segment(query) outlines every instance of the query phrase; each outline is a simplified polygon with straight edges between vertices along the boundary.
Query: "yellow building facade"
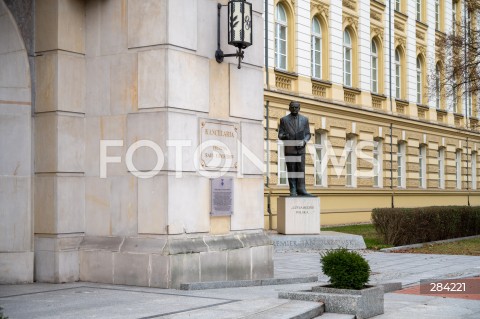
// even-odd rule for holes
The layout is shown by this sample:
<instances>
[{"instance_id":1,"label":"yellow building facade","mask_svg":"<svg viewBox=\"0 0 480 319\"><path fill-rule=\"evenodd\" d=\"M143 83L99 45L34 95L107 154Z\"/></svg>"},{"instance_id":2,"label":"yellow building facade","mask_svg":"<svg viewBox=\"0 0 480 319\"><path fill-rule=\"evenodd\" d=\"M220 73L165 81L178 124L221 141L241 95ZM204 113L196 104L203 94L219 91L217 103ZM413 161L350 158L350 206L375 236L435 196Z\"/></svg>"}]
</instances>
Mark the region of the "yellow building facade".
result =
<instances>
[{"instance_id":1,"label":"yellow building facade","mask_svg":"<svg viewBox=\"0 0 480 319\"><path fill-rule=\"evenodd\" d=\"M289 113L288 105L293 99L301 102L301 113L309 118L312 137L307 147L306 166L306 190L320 198L321 212L321 226L369 222L372 209L379 207L411 207L441 205L480 205L477 162L480 137L478 128L477 97L471 94L467 101L461 95L455 99L433 89L438 71L446 68L446 61L441 61L440 54L445 36L463 16L463 5L462 1L410 0L392 1L391 9L388 1L362 0L326 1L267 1L265 43L266 58L264 91L266 168L265 183L265 228L276 229L277 198L289 194L283 147L277 136L279 119Z\"/></svg>"}]
</instances>

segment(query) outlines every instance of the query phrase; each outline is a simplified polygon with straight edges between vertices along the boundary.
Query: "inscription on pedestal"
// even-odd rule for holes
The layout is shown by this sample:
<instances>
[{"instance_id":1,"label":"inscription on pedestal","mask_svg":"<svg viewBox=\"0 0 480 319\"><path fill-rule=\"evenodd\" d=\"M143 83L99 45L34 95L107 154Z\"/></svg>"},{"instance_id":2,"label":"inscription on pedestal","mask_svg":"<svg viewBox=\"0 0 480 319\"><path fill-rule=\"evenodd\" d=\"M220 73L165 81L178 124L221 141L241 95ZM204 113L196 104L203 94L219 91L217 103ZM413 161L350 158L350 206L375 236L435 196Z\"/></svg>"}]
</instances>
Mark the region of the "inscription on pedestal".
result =
<instances>
[{"instance_id":1,"label":"inscription on pedestal","mask_svg":"<svg viewBox=\"0 0 480 319\"><path fill-rule=\"evenodd\" d=\"M278 221L277 232L284 234L320 234L320 199L316 197L279 197L277 203L278 210L277 221Z\"/></svg>"},{"instance_id":2,"label":"inscription on pedestal","mask_svg":"<svg viewBox=\"0 0 480 319\"><path fill-rule=\"evenodd\" d=\"M227 216L233 214L233 177L220 177L222 178L211 179L211 216Z\"/></svg>"}]
</instances>

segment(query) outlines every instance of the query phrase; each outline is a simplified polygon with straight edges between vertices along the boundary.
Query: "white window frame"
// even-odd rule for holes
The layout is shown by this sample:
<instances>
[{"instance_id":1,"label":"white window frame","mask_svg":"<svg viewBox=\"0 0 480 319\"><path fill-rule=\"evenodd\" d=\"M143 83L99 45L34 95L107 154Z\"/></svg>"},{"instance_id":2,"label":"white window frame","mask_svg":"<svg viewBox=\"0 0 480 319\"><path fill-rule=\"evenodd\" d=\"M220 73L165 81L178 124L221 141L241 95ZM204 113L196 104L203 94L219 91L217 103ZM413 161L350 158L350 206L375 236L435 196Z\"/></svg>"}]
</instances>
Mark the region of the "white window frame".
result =
<instances>
[{"instance_id":1,"label":"white window frame","mask_svg":"<svg viewBox=\"0 0 480 319\"><path fill-rule=\"evenodd\" d=\"M477 188L477 153L475 150L471 155L471 188L472 190L476 190Z\"/></svg>"},{"instance_id":2,"label":"white window frame","mask_svg":"<svg viewBox=\"0 0 480 319\"><path fill-rule=\"evenodd\" d=\"M356 144L356 139L353 137L349 138L347 138L346 143L346 158L345 163L346 181L345 183L346 187L355 187L357 186L356 175L356 150L355 152Z\"/></svg>"},{"instance_id":3,"label":"white window frame","mask_svg":"<svg viewBox=\"0 0 480 319\"><path fill-rule=\"evenodd\" d=\"M462 176L461 172L462 158L462 154L461 150L457 150L455 154L456 160L455 174L456 182L456 189L461 189L462 187Z\"/></svg>"},{"instance_id":4,"label":"white window frame","mask_svg":"<svg viewBox=\"0 0 480 319\"><path fill-rule=\"evenodd\" d=\"M373 163L374 183L374 187L381 188L383 188L383 145L382 140L374 140L373 157Z\"/></svg>"},{"instance_id":5,"label":"white window frame","mask_svg":"<svg viewBox=\"0 0 480 319\"><path fill-rule=\"evenodd\" d=\"M422 104L422 88L423 84L422 73L422 65L420 57L417 57L416 65L417 85L417 104Z\"/></svg>"},{"instance_id":6,"label":"white window frame","mask_svg":"<svg viewBox=\"0 0 480 319\"><path fill-rule=\"evenodd\" d=\"M288 20L287 13L283 5L280 2L276 7L275 35L275 67L282 70L287 70L288 64ZM284 46L285 52L280 52L282 46L281 45L284 41ZM285 18L284 21L280 14L280 10L282 10ZM283 30L284 38L280 37Z\"/></svg>"},{"instance_id":7,"label":"white window frame","mask_svg":"<svg viewBox=\"0 0 480 319\"><path fill-rule=\"evenodd\" d=\"M378 77L378 50L377 45L373 39L371 42L371 91L374 93L378 93L378 82L379 84Z\"/></svg>"},{"instance_id":8,"label":"white window frame","mask_svg":"<svg viewBox=\"0 0 480 319\"><path fill-rule=\"evenodd\" d=\"M435 67L435 99L436 109L440 109L441 105L440 93L440 68L438 64Z\"/></svg>"},{"instance_id":9,"label":"white window frame","mask_svg":"<svg viewBox=\"0 0 480 319\"><path fill-rule=\"evenodd\" d=\"M417 21L421 21L422 17L422 0L416 0L416 19Z\"/></svg>"},{"instance_id":10,"label":"white window frame","mask_svg":"<svg viewBox=\"0 0 480 319\"><path fill-rule=\"evenodd\" d=\"M457 18L457 6L458 2L454 0L452 2L452 33L455 37L456 33L457 25L456 27Z\"/></svg>"},{"instance_id":11,"label":"white window frame","mask_svg":"<svg viewBox=\"0 0 480 319\"><path fill-rule=\"evenodd\" d=\"M315 16L312 20L312 28L311 33L312 31L311 42L311 47L312 77L322 79L322 30L320 22ZM315 27L316 23L318 26L318 33ZM317 66L319 70L317 74ZM317 59L317 55L320 57ZM318 43L318 48L317 46Z\"/></svg>"},{"instance_id":12,"label":"white window frame","mask_svg":"<svg viewBox=\"0 0 480 319\"><path fill-rule=\"evenodd\" d=\"M472 117L472 95L471 93L467 93L466 95L467 103L467 115L468 117Z\"/></svg>"},{"instance_id":13,"label":"white window frame","mask_svg":"<svg viewBox=\"0 0 480 319\"><path fill-rule=\"evenodd\" d=\"M406 188L406 144L405 142L401 142L396 146L398 147L397 154L397 187L400 188Z\"/></svg>"},{"instance_id":14,"label":"white window frame","mask_svg":"<svg viewBox=\"0 0 480 319\"><path fill-rule=\"evenodd\" d=\"M395 83L396 87L395 92L395 97L398 99L402 98L401 97L401 58L399 49L397 48L395 51Z\"/></svg>"},{"instance_id":15,"label":"white window frame","mask_svg":"<svg viewBox=\"0 0 480 319\"><path fill-rule=\"evenodd\" d=\"M315 142L314 146L315 150L315 162L314 166L315 172L315 178L314 180L315 186L327 187L327 181L328 177L327 172L327 163L328 159L326 155L327 154L326 149L327 133L318 131L315 134Z\"/></svg>"},{"instance_id":16,"label":"white window frame","mask_svg":"<svg viewBox=\"0 0 480 319\"><path fill-rule=\"evenodd\" d=\"M427 188L426 171L426 163L427 159L426 156L427 152L427 148L426 145L420 145L419 150L419 178L420 188L424 189Z\"/></svg>"},{"instance_id":17,"label":"white window frame","mask_svg":"<svg viewBox=\"0 0 480 319\"><path fill-rule=\"evenodd\" d=\"M343 66L344 72L343 83L345 86L352 87L353 68L352 67L352 57L353 53L352 46L352 40L350 32L346 29L344 30L343 41Z\"/></svg>"},{"instance_id":18,"label":"white window frame","mask_svg":"<svg viewBox=\"0 0 480 319\"><path fill-rule=\"evenodd\" d=\"M440 189L444 189L445 187L445 150L444 148L440 148L438 151L438 161L439 183L439 187Z\"/></svg>"},{"instance_id":19,"label":"white window frame","mask_svg":"<svg viewBox=\"0 0 480 319\"><path fill-rule=\"evenodd\" d=\"M457 113L458 103L457 95L456 90L453 92L452 99L452 104L453 112L456 113Z\"/></svg>"},{"instance_id":20,"label":"white window frame","mask_svg":"<svg viewBox=\"0 0 480 319\"><path fill-rule=\"evenodd\" d=\"M285 154L284 149L284 145L283 141L279 140L278 139L277 160L277 179L278 177L277 185L281 186L288 185L288 174L286 164ZM283 175L284 174L285 181L283 184L282 181Z\"/></svg>"}]
</instances>

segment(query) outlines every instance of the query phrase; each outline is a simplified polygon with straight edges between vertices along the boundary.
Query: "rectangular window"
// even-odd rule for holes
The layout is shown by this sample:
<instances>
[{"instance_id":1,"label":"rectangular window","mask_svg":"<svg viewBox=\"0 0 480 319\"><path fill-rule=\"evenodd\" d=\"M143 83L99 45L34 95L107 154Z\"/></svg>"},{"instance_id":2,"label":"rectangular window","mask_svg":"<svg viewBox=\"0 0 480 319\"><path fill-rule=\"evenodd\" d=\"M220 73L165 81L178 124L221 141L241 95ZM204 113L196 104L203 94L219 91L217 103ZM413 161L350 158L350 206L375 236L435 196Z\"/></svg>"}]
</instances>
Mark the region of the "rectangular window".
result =
<instances>
[{"instance_id":1,"label":"rectangular window","mask_svg":"<svg viewBox=\"0 0 480 319\"><path fill-rule=\"evenodd\" d=\"M445 150L446 149L442 148L438 150L438 168L439 176L438 174L439 184L439 188L444 189L445 187L445 167L444 163L445 159Z\"/></svg>"},{"instance_id":2,"label":"rectangular window","mask_svg":"<svg viewBox=\"0 0 480 319\"><path fill-rule=\"evenodd\" d=\"M378 73L378 62L377 57L373 56L372 57L372 68L371 72L372 80L372 92L374 93L378 93L378 81L377 77Z\"/></svg>"},{"instance_id":3,"label":"rectangular window","mask_svg":"<svg viewBox=\"0 0 480 319\"><path fill-rule=\"evenodd\" d=\"M471 186L472 190L476 190L477 188L477 152L472 152L471 157Z\"/></svg>"},{"instance_id":4,"label":"rectangular window","mask_svg":"<svg viewBox=\"0 0 480 319\"><path fill-rule=\"evenodd\" d=\"M378 140L379 141L374 141L373 158L373 163L374 183L374 187L379 187L379 188L383 187L383 162L382 141Z\"/></svg>"},{"instance_id":5,"label":"rectangular window","mask_svg":"<svg viewBox=\"0 0 480 319\"><path fill-rule=\"evenodd\" d=\"M347 138L346 147L346 186L351 187L356 187L355 170L356 172L356 164L355 151L354 153L355 147L355 140L352 138L348 139Z\"/></svg>"},{"instance_id":6,"label":"rectangular window","mask_svg":"<svg viewBox=\"0 0 480 319\"><path fill-rule=\"evenodd\" d=\"M426 145L421 145L419 148L419 182L420 188L426 188Z\"/></svg>"},{"instance_id":7,"label":"rectangular window","mask_svg":"<svg viewBox=\"0 0 480 319\"><path fill-rule=\"evenodd\" d=\"M470 117L472 116L472 94L470 93L471 94L467 94L467 116Z\"/></svg>"},{"instance_id":8,"label":"rectangular window","mask_svg":"<svg viewBox=\"0 0 480 319\"><path fill-rule=\"evenodd\" d=\"M400 71L401 73L400 66L401 68L400 64L396 64L395 69L395 78L396 84L395 97L398 99L400 99L401 91L401 78Z\"/></svg>"},{"instance_id":9,"label":"rectangular window","mask_svg":"<svg viewBox=\"0 0 480 319\"><path fill-rule=\"evenodd\" d=\"M405 184L406 179L405 172L406 171L405 166L405 162L406 162L405 158L406 154L405 155L406 144L404 143L399 143L398 145L397 158L397 163L398 167L397 172L397 184L399 188L405 188Z\"/></svg>"},{"instance_id":10,"label":"rectangular window","mask_svg":"<svg viewBox=\"0 0 480 319\"><path fill-rule=\"evenodd\" d=\"M457 14L457 4L456 0L454 0L452 3L452 32L455 37L456 34L457 25L456 27Z\"/></svg>"},{"instance_id":11,"label":"rectangular window","mask_svg":"<svg viewBox=\"0 0 480 319\"><path fill-rule=\"evenodd\" d=\"M436 30L440 30L440 5L439 1L441 0L435 0L435 28Z\"/></svg>"},{"instance_id":12,"label":"rectangular window","mask_svg":"<svg viewBox=\"0 0 480 319\"><path fill-rule=\"evenodd\" d=\"M417 104L421 104L422 102L422 96L421 87L422 83L421 79L422 75L421 70L417 69Z\"/></svg>"},{"instance_id":13,"label":"rectangular window","mask_svg":"<svg viewBox=\"0 0 480 319\"><path fill-rule=\"evenodd\" d=\"M421 8L422 6L421 1L423 0L417 0L416 3L416 19L417 21L421 21Z\"/></svg>"},{"instance_id":14,"label":"rectangular window","mask_svg":"<svg viewBox=\"0 0 480 319\"><path fill-rule=\"evenodd\" d=\"M278 23L276 25L276 39L275 43L276 67L280 69L285 70L287 69L287 33L286 35L287 30L286 26L285 26Z\"/></svg>"},{"instance_id":15,"label":"rectangular window","mask_svg":"<svg viewBox=\"0 0 480 319\"><path fill-rule=\"evenodd\" d=\"M452 102L453 112L456 113L457 113L457 96L455 91L452 96Z\"/></svg>"},{"instance_id":16,"label":"rectangular window","mask_svg":"<svg viewBox=\"0 0 480 319\"><path fill-rule=\"evenodd\" d=\"M457 189L461 189L462 188L461 183L462 185L461 171L461 167L462 155L461 150L457 150L456 153L456 187Z\"/></svg>"},{"instance_id":17,"label":"rectangular window","mask_svg":"<svg viewBox=\"0 0 480 319\"><path fill-rule=\"evenodd\" d=\"M396 0L395 3L395 9L396 11L400 11L401 5L401 0Z\"/></svg>"},{"instance_id":18,"label":"rectangular window","mask_svg":"<svg viewBox=\"0 0 480 319\"><path fill-rule=\"evenodd\" d=\"M351 73L352 73L351 68L351 49L346 47L344 47L344 84L347 86L352 86Z\"/></svg>"},{"instance_id":19,"label":"rectangular window","mask_svg":"<svg viewBox=\"0 0 480 319\"><path fill-rule=\"evenodd\" d=\"M326 133L316 132L315 135L315 145L314 143L315 151L315 186L327 186L327 179L326 170L327 160L325 156L326 154Z\"/></svg>"},{"instance_id":20,"label":"rectangular window","mask_svg":"<svg viewBox=\"0 0 480 319\"><path fill-rule=\"evenodd\" d=\"M320 38L316 36L312 36L312 48L311 52L312 66L312 76L316 78L320 78L322 77L321 72L322 72L321 67L321 38Z\"/></svg>"},{"instance_id":21,"label":"rectangular window","mask_svg":"<svg viewBox=\"0 0 480 319\"><path fill-rule=\"evenodd\" d=\"M278 141L278 185L286 185L288 184L286 163L285 159L284 146L282 141Z\"/></svg>"}]
</instances>

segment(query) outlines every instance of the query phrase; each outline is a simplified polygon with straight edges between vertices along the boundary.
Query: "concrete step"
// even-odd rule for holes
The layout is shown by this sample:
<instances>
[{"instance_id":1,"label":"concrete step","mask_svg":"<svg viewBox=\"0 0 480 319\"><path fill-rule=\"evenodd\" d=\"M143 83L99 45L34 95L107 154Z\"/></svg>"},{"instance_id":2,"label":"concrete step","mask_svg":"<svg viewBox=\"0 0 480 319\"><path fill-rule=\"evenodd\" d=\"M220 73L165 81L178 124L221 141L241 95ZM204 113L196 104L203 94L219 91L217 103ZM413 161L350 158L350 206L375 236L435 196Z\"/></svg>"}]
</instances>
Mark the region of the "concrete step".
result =
<instances>
[{"instance_id":1,"label":"concrete step","mask_svg":"<svg viewBox=\"0 0 480 319\"><path fill-rule=\"evenodd\" d=\"M315 302L279 299L273 298L261 298L263 299L245 300L233 302L216 306L212 306L186 312L164 316L161 318L176 319L188 318L191 319L209 319L213 318L220 319L306 319L311 319L321 315L324 311L324 304L319 302Z\"/></svg>"},{"instance_id":2,"label":"concrete step","mask_svg":"<svg viewBox=\"0 0 480 319\"><path fill-rule=\"evenodd\" d=\"M355 315L346 314L330 313L323 313L322 315L314 318L315 319L355 319Z\"/></svg>"}]
</instances>

